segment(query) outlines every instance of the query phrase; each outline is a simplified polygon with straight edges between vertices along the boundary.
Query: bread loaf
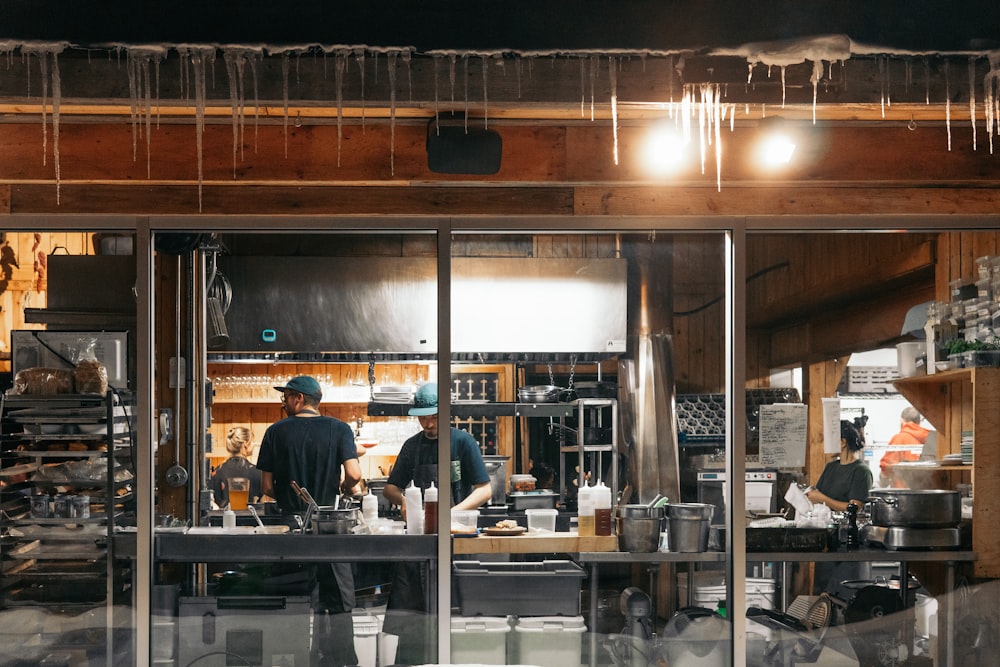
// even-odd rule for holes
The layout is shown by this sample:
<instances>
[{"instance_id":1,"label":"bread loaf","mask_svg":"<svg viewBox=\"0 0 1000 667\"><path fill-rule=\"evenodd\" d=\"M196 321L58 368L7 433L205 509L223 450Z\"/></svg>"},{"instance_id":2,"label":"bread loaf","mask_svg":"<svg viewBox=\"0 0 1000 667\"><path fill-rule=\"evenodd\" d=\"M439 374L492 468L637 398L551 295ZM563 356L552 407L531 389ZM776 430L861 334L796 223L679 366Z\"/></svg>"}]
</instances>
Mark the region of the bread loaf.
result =
<instances>
[{"instance_id":1,"label":"bread loaf","mask_svg":"<svg viewBox=\"0 0 1000 667\"><path fill-rule=\"evenodd\" d=\"M61 369L36 367L18 371L14 379L13 389L16 394L48 395L57 394L66 394L74 392L74 384L75 369Z\"/></svg>"},{"instance_id":2,"label":"bread loaf","mask_svg":"<svg viewBox=\"0 0 1000 667\"><path fill-rule=\"evenodd\" d=\"M75 374L75 380L76 392L83 394L105 394L108 389L108 376L106 367L96 359L82 359L77 364Z\"/></svg>"}]
</instances>

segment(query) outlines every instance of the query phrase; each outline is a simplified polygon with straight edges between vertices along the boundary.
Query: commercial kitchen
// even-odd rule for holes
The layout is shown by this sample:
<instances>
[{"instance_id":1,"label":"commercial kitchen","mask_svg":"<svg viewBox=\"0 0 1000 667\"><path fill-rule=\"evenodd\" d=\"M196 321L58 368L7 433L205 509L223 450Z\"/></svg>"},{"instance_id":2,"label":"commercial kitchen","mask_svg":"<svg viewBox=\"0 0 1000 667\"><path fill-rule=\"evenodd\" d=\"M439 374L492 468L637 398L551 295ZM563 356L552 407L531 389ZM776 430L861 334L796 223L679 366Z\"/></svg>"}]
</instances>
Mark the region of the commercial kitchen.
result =
<instances>
[{"instance_id":1,"label":"commercial kitchen","mask_svg":"<svg viewBox=\"0 0 1000 667\"><path fill-rule=\"evenodd\" d=\"M45 22L11 2L0 4L0 30L9 58L0 89L2 400L0 665L320 665L315 642L327 622L308 590L291 592L260 574L277 565L349 565L354 579L350 664L671 665L973 665L989 663L1000 628L996 610L998 478L1000 243L996 230L995 77L991 27L970 9L917 17L899 10L813 11L771 5L677 13L650 1L621 7L616 31L593 3L582 3L573 30L554 29L555 2L512 11L440 4L281 8L246 3L225 16L184 1L154 21L52 6ZM235 510L213 494L213 473L227 462L230 432L248 428L253 463L267 428L283 417L280 388L302 375L316 379L323 395L317 411L349 424L359 456L361 482L335 504L283 515L266 496ZM381 495L404 442L422 428L409 409L425 385L438 385L438 418L473 437L491 481L491 499L474 512L452 512L443 492L436 521L420 522ZM860 426L872 486L857 514L802 501L838 453L841 419ZM427 607L408 616L417 647L387 624L399 569L416 568ZM653 129L678 130L686 155L669 175L641 160ZM794 136L792 159L770 172L751 159L759 140L776 128ZM892 445L904 408L915 408L930 434L924 444ZM825 573L838 564L866 574L826 584ZM439 456L438 480L452 473Z\"/></svg>"}]
</instances>

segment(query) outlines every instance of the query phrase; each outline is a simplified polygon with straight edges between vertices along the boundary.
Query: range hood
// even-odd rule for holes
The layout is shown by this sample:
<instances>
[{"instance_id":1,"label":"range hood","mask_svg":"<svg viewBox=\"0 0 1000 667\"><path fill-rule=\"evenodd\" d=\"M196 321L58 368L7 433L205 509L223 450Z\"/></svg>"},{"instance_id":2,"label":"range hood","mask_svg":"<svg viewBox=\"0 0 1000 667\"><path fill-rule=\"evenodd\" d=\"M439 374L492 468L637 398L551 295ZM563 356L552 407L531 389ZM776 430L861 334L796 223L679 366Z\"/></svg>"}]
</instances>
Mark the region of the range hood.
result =
<instances>
[{"instance_id":1,"label":"range hood","mask_svg":"<svg viewBox=\"0 0 1000 667\"><path fill-rule=\"evenodd\" d=\"M230 339L226 346L212 352L287 355L297 359L349 355L398 355L403 358L434 358L437 351L437 261L433 258L220 256L219 267L232 285L232 301L226 316ZM612 355L625 351L626 313L626 261L621 259L456 258L452 260L452 350L455 357L482 360L525 358L557 358L561 355L578 355L580 361Z\"/></svg>"}]
</instances>

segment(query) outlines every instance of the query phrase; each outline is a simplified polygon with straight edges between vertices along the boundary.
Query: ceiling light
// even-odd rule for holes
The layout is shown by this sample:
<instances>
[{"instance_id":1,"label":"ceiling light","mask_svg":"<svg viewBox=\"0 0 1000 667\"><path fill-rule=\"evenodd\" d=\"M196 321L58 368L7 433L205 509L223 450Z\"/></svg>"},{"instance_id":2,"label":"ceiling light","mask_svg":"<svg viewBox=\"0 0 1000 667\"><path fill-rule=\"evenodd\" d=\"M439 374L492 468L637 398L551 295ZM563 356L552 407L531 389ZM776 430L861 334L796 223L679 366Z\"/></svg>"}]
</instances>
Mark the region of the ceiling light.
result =
<instances>
[{"instance_id":1,"label":"ceiling light","mask_svg":"<svg viewBox=\"0 0 1000 667\"><path fill-rule=\"evenodd\" d=\"M645 143L645 164L650 171L657 174L666 174L676 171L684 161L685 151L690 141L672 124L663 124L653 127Z\"/></svg>"}]
</instances>

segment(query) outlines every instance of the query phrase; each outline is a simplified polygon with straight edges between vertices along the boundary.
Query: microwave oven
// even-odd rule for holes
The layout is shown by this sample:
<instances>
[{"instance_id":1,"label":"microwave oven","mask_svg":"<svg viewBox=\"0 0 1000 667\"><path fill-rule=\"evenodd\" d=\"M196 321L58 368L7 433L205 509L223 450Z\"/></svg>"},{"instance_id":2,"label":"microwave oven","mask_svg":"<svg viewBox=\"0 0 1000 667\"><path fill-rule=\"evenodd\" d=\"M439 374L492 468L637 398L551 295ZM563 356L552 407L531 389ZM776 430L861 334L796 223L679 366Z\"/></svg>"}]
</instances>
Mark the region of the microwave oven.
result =
<instances>
[{"instance_id":1,"label":"microwave oven","mask_svg":"<svg viewBox=\"0 0 1000 667\"><path fill-rule=\"evenodd\" d=\"M12 330L11 335L11 349L12 371L15 376L21 370L37 367L52 368L74 368L78 360L93 356L107 368L108 385L117 389L128 389L128 332L124 330L118 331L60 331L38 330Z\"/></svg>"}]
</instances>

